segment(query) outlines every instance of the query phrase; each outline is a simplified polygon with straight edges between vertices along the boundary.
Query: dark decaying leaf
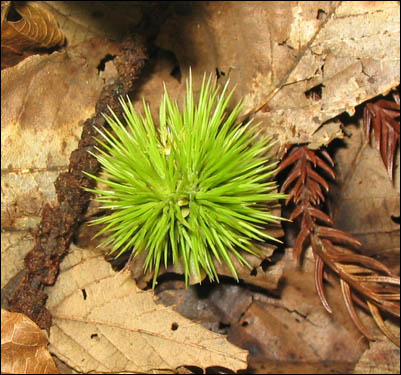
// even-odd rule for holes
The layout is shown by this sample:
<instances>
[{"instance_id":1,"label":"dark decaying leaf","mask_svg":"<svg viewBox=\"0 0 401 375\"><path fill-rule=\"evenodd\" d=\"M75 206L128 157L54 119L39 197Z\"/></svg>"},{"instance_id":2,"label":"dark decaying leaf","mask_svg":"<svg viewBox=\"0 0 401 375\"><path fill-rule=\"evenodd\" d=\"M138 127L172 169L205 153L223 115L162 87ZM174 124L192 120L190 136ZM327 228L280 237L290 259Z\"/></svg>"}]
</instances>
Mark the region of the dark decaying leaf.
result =
<instances>
[{"instance_id":1,"label":"dark decaying leaf","mask_svg":"<svg viewBox=\"0 0 401 375\"><path fill-rule=\"evenodd\" d=\"M366 138L370 139L373 126L373 130L375 141L375 146L380 153L389 176L391 180L393 179L394 161L398 144L400 139L400 123L399 119L400 115L400 100L399 93L393 93L393 97L394 101L382 99L375 102L367 103L364 109L364 129Z\"/></svg>"},{"instance_id":2,"label":"dark decaying leaf","mask_svg":"<svg viewBox=\"0 0 401 375\"><path fill-rule=\"evenodd\" d=\"M370 340L374 340L373 336L364 326L358 316L354 303L370 312L377 325L386 336L399 347L399 339L394 336L385 324L381 315L381 311L387 312L395 316L400 316L400 296L399 292L400 278L379 261L356 252L362 245L358 240L348 233L332 227L333 223L331 217L322 211L321 205L325 200L325 194L322 190L329 191L329 185L323 174L335 179L334 163L327 151L313 151L304 146L295 146L290 149L279 168L280 172L287 168L292 167L281 187L281 191L289 194L286 205L293 204L293 209L289 219L299 222L300 229L294 247L294 257L298 260L307 244L311 243L315 261L315 269L314 274L316 290L323 305L328 312L332 312L324 292L323 283L323 273L325 265L329 267L339 276L341 288L346 307L353 321L362 334ZM399 123L397 128L394 114L397 104L399 109L399 102L390 104L380 101L367 109L366 122L368 128L365 130L369 136L372 118L374 123L375 134L378 138L381 152L386 157L388 170L392 172L393 164L388 161L394 156L394 134L398 134L397 143L399 138ZM382 131L382 126L395 131Z\"/></svg>"}]
</instances>

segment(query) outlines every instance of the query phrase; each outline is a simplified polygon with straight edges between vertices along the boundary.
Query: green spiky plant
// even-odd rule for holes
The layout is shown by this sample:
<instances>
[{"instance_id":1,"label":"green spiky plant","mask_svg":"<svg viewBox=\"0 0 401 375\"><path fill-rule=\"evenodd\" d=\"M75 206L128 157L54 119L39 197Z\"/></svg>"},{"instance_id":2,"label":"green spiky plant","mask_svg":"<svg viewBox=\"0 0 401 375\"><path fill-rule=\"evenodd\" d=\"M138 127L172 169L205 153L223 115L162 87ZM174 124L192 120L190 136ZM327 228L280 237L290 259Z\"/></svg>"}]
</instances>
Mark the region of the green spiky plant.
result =
<instances>
[{"instance_id":1,"label":"green spiky plant","mask_svg":"<svg viewBox=\"0 0 401 375\"><path fill-rule=\"evenodd\" d=\"M111 246L111 252L118 256L127 251L132 251L134 256L147 251L144 273L154 271L153 286L154 288L161 263L182 263L186 281L200 281L206 273L211 280L219 280L214 261L225 261L236 279L237 273L231 257L237 258L241 264L249 266L240 250L259 255L263 255L253 241L277 240L265 232L266 224L279 222L280 218L269 213L269 204L286 196L275 192L276 184L272 179L276 169L276 162L270 162L266 155L273 143L249 129L250 122L244 125L237 122L243 105L239 102L231 112L227 113L227 107L234 90L227 95L228 82L220 94L215 82L204 77L197 104L194 99L190 74L183 111L179 110L178 105L170 100L166 88L160 106L159 127L155 126L149 107L144 101L144 115L138 114L130 101L119 100L123 109L125 126L111 110L112 117L104 115L111 129L97 129L102 139L97 139L100 146L94 155L103 167L103 177L89 175L107 188L87 189L96 195L103 208L110 210L110 214L92 222L105 225L96 235L106 234L107 238L100 246Z\"/></svg>"}]
</instances>

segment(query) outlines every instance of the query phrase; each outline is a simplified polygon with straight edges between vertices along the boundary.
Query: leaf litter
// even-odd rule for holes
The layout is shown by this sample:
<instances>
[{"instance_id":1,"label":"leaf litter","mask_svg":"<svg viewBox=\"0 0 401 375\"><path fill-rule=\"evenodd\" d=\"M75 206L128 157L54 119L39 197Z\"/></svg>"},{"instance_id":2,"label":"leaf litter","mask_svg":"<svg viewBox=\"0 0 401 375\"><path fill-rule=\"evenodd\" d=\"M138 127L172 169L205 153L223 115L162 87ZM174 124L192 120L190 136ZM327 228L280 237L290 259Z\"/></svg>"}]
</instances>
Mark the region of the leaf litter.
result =
<instances>
[{"instance_id":1,"label":"leaf litter","mask_svg":"<svg viewBox=\"0 0 401 375\"><path fill-rule=\"evenodd\" d=\"M227 339L204 328L198 324L181 316L172 309L156 303L155 297L151 291L144 291L138 288L127 270L116 274L109 264L105 262L102 256L91 251L80 249L72 245L72 252L65 258L56 286L48 289L49 297L47 305L53 316L53 325L50 331L51 351L74 368L82 372L95 371L118 371L149 372L154 370L173 369L186 365L198 366L203 369L212 366L226 367L236 371L247 367L247 351L230 344Z\"/></svg>"},{"instance_id":2,"label":"leaf litter","mask_svg":"<svg viewBox=\"0 0 401 375\"><path fill-rule=\"evenodd\" d=\"M245 97L250 113L260 108L256 117L267 125L265 131L280 137L282 145L288 142L311 142L316 147L342 135L341 129L338 122L330 122L330 118L346 110L352 113L355 105L390 89L399 81L399 45L393 38L399 36L399 31L393 32L394 18L389 16L398 5L391 1L383 5L360 2L355 5L324 2L316 2L308 6L306 2L294 7L287 5L280 9L268 3L258 6L267 7L260 12L247 3L236 9L229 3L213 3L197 5L197 11L184 11L172 18L165 27L170 34L160 32L158 44L176 53L180 69L184 72L189 64L202 75L204 71L217 71L221 82L228 78L238 85L237 93ZM383 69L378 68L376 56L358 52L358 44L363 37L352 44L350 55L342 55L337 44L324 43L324 29L339 31L347 28L346 23L353 18L359 19L361 32L370 36L370 43L374 45L383 40L387 46L380 57ZM327 50L321 49L299 48L308 44L315 33L314 46L320 47L325 44ZM247 26L247 12L257 18L259 14L263 19ZM159 92L153 90L154 98L150 95L145 98L158 103L162 87ZM182 27L177 39L171 24ZM168 85L168 78L175 86L177 81L163 70ZM235 53L241 43L248 55ZM274 297L279 296L287 282L282 282ZM213 35L213 43L203 41L206 35ZM326 117L320 117L313 122L315 113L326 113ZM229 335L233 338L235 330L228 328ZM271 308L272 300L265 298L269 302L264 308ZM268 33L262 29L266 24L268 18ZM316 94L306 95L312 89ZM231 40L231 45L221 42ZM223 22L230 22L230 29ZM361 27L369 24L369 30ZM317 298L311 292L310 299ZM266 36L264 44L261 36ZM260 269L270 269L266 265ZM274 340L269 347L276 345ZM290 299L299 300L291 295ZM214 50L210 53L210 44ZM261 345L267 345L261 339ZM250 350L251 356L256 351ZM240 19L233 23L235 17ZM251 345L249 349L258 348ZM241 28L236 32L235 27ZM340 26L339 20L344 23ZM187 38L183 41L178 38Z\"/></svg>"}]
</instances>

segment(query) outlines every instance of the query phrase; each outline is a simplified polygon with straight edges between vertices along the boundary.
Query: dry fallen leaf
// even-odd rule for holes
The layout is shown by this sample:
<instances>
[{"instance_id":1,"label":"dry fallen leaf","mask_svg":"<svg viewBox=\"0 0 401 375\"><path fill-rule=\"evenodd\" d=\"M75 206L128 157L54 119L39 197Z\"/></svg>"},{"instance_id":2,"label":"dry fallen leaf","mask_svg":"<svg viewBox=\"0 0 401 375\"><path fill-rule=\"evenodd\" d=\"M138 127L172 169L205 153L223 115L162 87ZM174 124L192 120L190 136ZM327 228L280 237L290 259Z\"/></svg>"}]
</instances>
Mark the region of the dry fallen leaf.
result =
<instances>
[{"instance_id":1,"label":"dry fallen leaf","mask_svg":"<svg viewBox=\"0 0 401 375\"><path fill-rule=\"evenodd\" d=\"M1 373L24 374L55 374L59 372L47 348L48 340L45 333L31 320L25 314L11 312L1 309Z\"/></svg>"},{"instance_id":2,"label":"dry fallen leaf","mask_svg":"<svg viewBox=\"0 0 401 375\"><path fill-rule=\"evenodd\" d=\"M342 134L337 123L324 124L315 136L310 135L322 124L309 117L316 113L332 116L347 109L352 113L355 103L380 93L388 87L394 77L399 80L399 42L390 42L399 36L399 2L345 2L341 3L327 2L264 2L260 3L244 2L202 2L194 3L194 7L187 6L170 19L169 23L159 37L159 44L164 47L177 43L171 49L179 59L178 69L185 75L190 64L195 72L213 71L222 82L228 77L238 85L237 96L246 97L247 107L250 111L265 103L269 97L282 83L286 84L258 115L265 123L265 128L277 135L284 134L282 142L293 141L323 143ZM11 237L22 232L12 230L22 228L35 228L40 218L40 208L43 200L48 201L54 198L52 182L59 172L49 169L48 173L54 173L54 177L48 178L37 173L28 177L36 184L40 183L43 189L36 190L24 181L20 175L9 173L9 181L1 185L5 198L11 194L11 204L4 206L2 218L6 218L10 229L6 240L9 251L5 259L11 259L2 270L10 270L17 261L22 263L23 255L12 255L21 249L21 237ZM379 57L359 55L358 48L366 49L361 42L366 38L374 47L383 46ZM299 313L285 304L276 316L284 315L284 324L275 331L285 330L285 316L291 315L295 327L298 323ZM162 86L159 82L155 87L148 90L155 96L145 95L146 100L150 100L152 107L160 100ZM179 87L172 73L177 67L175 62L164 71L168 88L173 81ZM326 346L321 346L329 358L336 345L332 345L323 332L319 337ZM278 342L264 340L265 329L261 329L260 334L268 355ZM76 341L66 341L65 358L73 357L72 363L77 362L74 351L68 352L68 342L76 349ZM365 34L356 41L343 35L347 29ZM29 129L29 122L23 122L24 126L10 127L10 131L17 128L17 137L24 133L24 128ZM13 195L15 190L27 186L30 194L22 194L18 199ZM51 92L49 88L38 89L37 97L40 102L44 94ZM82 58L84 68L88 52L81 52L74 57ZM350 49L335 46L336 42L353 45ZM287 124L286 115L298 121L292 126ZM90 350L98 344L96 335L90 341ZM21 167L29 176L32 163ZM309 44L316 32L316 38L310 46L302 52L302 47ZM33 118L22 112L18 117L23 120ZM99 328L99 342L107 342ZM85 87L85 81L77 79L81 84L75 92ZM310 290L310 294L320 306L314 290ZM73 149L74 145L70 148L71 138L67 137L66 148ZM13 147L17 154L27 147ZM339 52L351 50L352 54L344 56ZM64 150L61 157L68 158L69 150ZM34 214L28 209L31 205L38 209ZM302 350L308 342L302 341L298 350ZM258 333L257 324L248 330ZM307 319L300 319L306 326L311 325ZM24 238L29 239L29 232L24 229ZM375 71L377 64L382 64L383 69ZM172 23L179 27L178 32L172 28ZM300 298L291 297L298 301L305 298L303 293ZM68 98L65 105L69 105L73 98ZM326 46L327 50L318 51L321 46ZM146 76L145 83L141 87L146 93ZM259 349L250 345L251 352ZM315 331L308 331L312 339ZM49 164L63 167L67 164ZM10 189L9 182L16 181ZM303 334L301 327L296 334ZM77 321L80 328L85 324ZM286 76L292 72L291 80ZM341 319L340 312L335 319ZM335 14L330 14L336 6ZM360 24L352 24L356 19ZM89 348L85 341L84 349ZM351 344L356 342L352 336ZM90 70L95 68L89 63ZM82 300L85 294L81 291Z\"/></svg>"},{"instance_id":3,"label":"dry fallen leaf","mask_svg":"<svg viewBox=\"0 0 401 375\"><path fill-rule=\"evenodd\" d=\"M71 252L62 263L60 275L55 286L47 290L49 296L47 307L53 315L53 325L50 333L51 351L76 370L84 372L92 371L96 372L107 371L119 372L123 371L146 372L167 369L174 369L186 365L197 366L204 369L211 366L225 367L236 371L247 367L247 352L229 343L224 336L218 335L183 317L168 307L156 304L155 297L151 291L143 291L138 288L127 271L116 274L100 255L72 246Z\"/></svg>"},{"instance_id":4,"label":"dry fallen leaf","mask_svg":"<svg viewBox=\"0 0 401 375\"><path fill-rule=\"evenodd\" d=\"M2 269L1 280L2 288L23 266L23 258L33 245L32 233L40 222L42 209L45 203L54 203L56 198L53 184L59 174L65 171L68 165L71 152L75 149L79 141L83 122L95 112L95 105L104 83L114 73L107 70L100 72L97 68L102 59L115 48L112 43L101 40L93 40L61 53L54 53L49 56L31 56L16 66L1 71L1 127L2 131L1 144L2 175L1 184L2 211L1 220L2 229L1 244Z\"/></svg>"},{"instance_id":5,"label":"dry fallen leaf","mask_svg":"<svg viewBox=\"0 0 401 375\"><path fill-rule=\"evenodd\" d=\"M58 26L56 20L51 12L42 6L39 2L35 1L17 2L7 1L2 3L1 22L1 37L2 69L16 64L25 58L35 53L39 48L50 48L63 45L66 40L62 31Z\"/></svg>"},{"instance_id":6,"label":"dry fallen leaf","mask_svg":"<svg viewBox=\"0 0 401 375\"><path fill-rule=\"evenodd\" d=\"M353 114L355 106L398 85L400 78L400 21L399 2L315 2L197 2L186 12L181 12L170 18L159 35L158 44L176 54L182 72L185 76L190 65L195 73L215 72L221 82L230 79L237 87L235 99L244 98L245 110L251 113L258 111L257 120L264 123L263 130L278 139L282 145L290 143L311 143L313 147L328 143L333 139L341 136L340 126L333 122L321 125L344 111Z\"/></svg>"},{"instance_id":7,"label":"dry fallen leaf","mask_svg":"<svg viewBox=\"0 0 401 375\"><path fill-rule=\"evenodd\" d=\"M360 340L360 334L347 317L346 312L338 286L334 283L326 288L327 295L334 312L332 315L326 312L317 295L313 280L313 255L308 251L301 270L293 258L292 249L286 249L286 253L280 261L285 276L282 285L279 298L273 298L262 293L254 295L252 303L243 314L229 334L230 341L250 351L249 362L252 367L265 364L265 368L269 369L269 363L279 363L296 362L301 366L311 362L323 366L324 361L342 366L346 363L356 363L366 347L366 341Z\"/></svg>"},{"instance_id":8,"label":"dry fallen leaf","mask_svg":"<svg viewBox=\"0 0 401 375\"><path fill-rule=\"evenodd\" d=\"M345 141L345 147L338 150L335 157L337 162L336 169L338 177L337 190L334 194L332 201L336 202L333 208L336 227L350 233L363 243L362 250L365 254L392 261L386 264L392 268L399 267L400 239L400 225L394 219L400 216L399 167L399 155L398 151L395 173L395 185L392 184L381 159L380 154L376 149L366 145L362 129L350 124L346 129L350 136Z\"/></svg>"}]
</instances>

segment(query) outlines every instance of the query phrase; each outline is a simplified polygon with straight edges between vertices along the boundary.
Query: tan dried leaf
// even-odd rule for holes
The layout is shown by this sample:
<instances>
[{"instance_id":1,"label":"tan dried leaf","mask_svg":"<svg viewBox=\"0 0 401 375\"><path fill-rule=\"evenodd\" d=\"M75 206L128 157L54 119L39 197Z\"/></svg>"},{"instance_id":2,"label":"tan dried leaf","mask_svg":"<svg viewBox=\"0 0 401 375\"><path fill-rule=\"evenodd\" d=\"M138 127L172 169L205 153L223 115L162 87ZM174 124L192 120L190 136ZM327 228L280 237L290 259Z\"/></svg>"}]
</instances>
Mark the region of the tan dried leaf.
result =
<instances>
[{"instance_id":1,"label":"tan dried leaf","mask_svg":"<svg viewBox=\"0 0 401 375\"><path fill-rule=\"evenodd\" d=\"M2 6L1 23L1 39L2 61L2 68L14 65L26 57L35 53L35 50L42 48L50 48L63 45L66 40L62 31L58 26L56 20L51 12L36 1L18 2L13 2L9 1L5 6ZM16 12L23 18L14 21L8 18L11 10Z\"/></svg>"},{"instance_id":2,"label":"tan dried leaf","mask_svg":"<svg viewBox=\"0 0 401 375\"><path fill-rule=\"evenodd\" d=\"M215 72L220 81L231 80L237 87L235 100L244 97L245 111L251 114L257 112L257 120L263 122L264 131L278 139L282 145L297 143L310 143L315 148L343 135L337 122L326 122L345 111L352 114L355 106L396 86L400 80L400 15L398 2L315 2L195 2L190 10L171 17L159 35L158 44L162 47L174 51L184 74L190 65L195 73Z\"/></svg>"},{"instance_id":3,"label":"tan dried leaf","mask_svg":"<svg viewBox=\"0 0 401 375\"><path fill-rule=\"evenodd\" d=\"M77 147L82 129L82 123L94 114L96 102L106 80L116 74L115 69L106 70L100 74L97 67L104 56L117 51L114 45L100 38L48 56L31 56L16 66L1 71L1 127L2 131L1 144L2 175L1 184L1 225L2 229L1 244L1 255L2 263L1 284L2 288L23 266L23 258L33 245L32 232L40 222L42 207L47 203L53 204L56 198L53 184L59 174L67 169L71 152Z\"/></svg>"},{"instance_id":4,"label":"tan dried leaf","mask_svg":"<svg viewBox=\"0 0 401 375\"><path fill-rule=\"evenodd\" d=\"M48 289L49 297L47 305L53 316L53 325L51 329L51 351L75 369L83 372L120 371L146 372L177 368L184 365L189 365L201 367L218 366L229 368L236 371L247 367L247 352L231 344L222 336L209 331L197 323L184 318L169 307L156 304L155 297L151 291L143 291L138 288L127 271L116 274L102 258L92 252L73 247L72 251L62 263L62 269L55 287Z\"/></svg>"},{"instance_id":5,"label":"tan dried leaf","mask_svg":"<svg viewBox=\"0 0 401 375\"><path fill-rule=\"evenodd\" d=\"M25 314L11 312L1 309L1 373L24 374L55 374L59 372L47 348L48 340L45 333L31 320Z\"/></svg>"}]
</instances>

